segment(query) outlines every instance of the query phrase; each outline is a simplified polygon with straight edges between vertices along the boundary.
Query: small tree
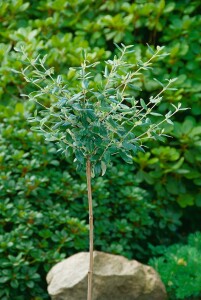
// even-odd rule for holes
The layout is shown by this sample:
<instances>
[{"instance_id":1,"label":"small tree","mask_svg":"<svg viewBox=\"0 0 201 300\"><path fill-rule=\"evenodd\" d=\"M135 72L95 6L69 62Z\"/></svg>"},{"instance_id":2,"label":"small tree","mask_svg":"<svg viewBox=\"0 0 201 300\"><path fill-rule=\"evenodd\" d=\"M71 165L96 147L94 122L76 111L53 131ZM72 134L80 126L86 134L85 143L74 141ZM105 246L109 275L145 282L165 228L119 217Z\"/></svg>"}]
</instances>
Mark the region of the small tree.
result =
<instances>
[{"instance_id":1,"label":"small tree","mask_svg":"<svg viewBox=\"0 0 201 300\"><path fill-rule=\"evenodd\" d=\"M54 77L54 68L46 69L45 64L46 57L30 59L23 47L15 50L21 52L28 65L20 72L27 82L35 86L36 90L25 96L40 105L39 111L35 111L34 116L29 118L29 121L38 124L32 129L44 135L46 140L57 143L60 152L67 157L73 153L78 172L85 168L86 172L89 209L89 222L90 258L88 276L88 300L92 299L93 252L93 216L91 178L97 175L104 175L113 155L118 154L127 163L132 163L132 157L139 151L143 151L144 141L151 139L161 139L165 131L159 126L165 122L172 123L171 118L176 112L183 109L179 103L177 107L173 105L174 110L168 112L164 115L154 112L155 107L162 101L162 95L176 79L169 79L165 85L158 81L161 86L160 92L146 100L135 100L135 89L139 90L139 83L142 76L142 71L150 70L153 61L164 56L162 52L163 47L157 47L155 52L148 46L152 56L145 62L139 62L135 65L127 62L128 55L133 53L133 46L126 46L122 44L120 48L116 44L120 54L113 59L106 61L102 71L97 70L103 65L98 62L90 64L87 58L87 54L83 51L83 62L80 68L74 68L74 76L78 82L74 86L60 75ZM47 97L51 99L46 106ZM95 76L100 79L94 82Z\"/></svg>"}]
</instances>

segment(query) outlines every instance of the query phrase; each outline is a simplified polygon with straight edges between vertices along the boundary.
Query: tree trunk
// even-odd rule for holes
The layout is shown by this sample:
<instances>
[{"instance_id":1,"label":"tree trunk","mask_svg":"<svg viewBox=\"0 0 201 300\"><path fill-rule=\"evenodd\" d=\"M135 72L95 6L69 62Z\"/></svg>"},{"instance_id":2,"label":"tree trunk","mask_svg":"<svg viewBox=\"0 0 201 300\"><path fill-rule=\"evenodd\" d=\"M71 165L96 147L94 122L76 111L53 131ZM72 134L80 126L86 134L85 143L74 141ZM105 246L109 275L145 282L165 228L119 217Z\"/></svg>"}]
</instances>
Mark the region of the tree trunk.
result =
<instances>
[{"instance_id":1,"label":"tree trunk","mask_svg":"<svg viewBox=\"0 0 201 300\"><path fill-rule=\"evenodd\" d=\"M93 285L92 287L93 271L93 211L92 200L91 181L91 165L90 158L87 158L86 167L87 186L88 196L89 215L89 248L90 256L89 261L88 280L88 289L87 300L92 300L92 293Z\"/></svg>"}]
</instances>

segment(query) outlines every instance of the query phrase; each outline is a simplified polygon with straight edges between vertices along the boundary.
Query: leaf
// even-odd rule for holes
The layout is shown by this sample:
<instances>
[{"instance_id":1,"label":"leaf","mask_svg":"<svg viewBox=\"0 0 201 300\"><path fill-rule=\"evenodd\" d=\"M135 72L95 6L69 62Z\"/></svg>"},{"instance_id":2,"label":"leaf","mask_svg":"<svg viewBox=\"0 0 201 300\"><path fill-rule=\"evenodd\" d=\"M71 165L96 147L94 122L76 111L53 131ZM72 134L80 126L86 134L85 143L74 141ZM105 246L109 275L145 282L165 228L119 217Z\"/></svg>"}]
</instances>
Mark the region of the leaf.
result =
<instances>
[{"instance_id":1,"label":"leaf","mask_svg":"<svg viewBox=\"0 0 201 300\"><path fill-rule=\"evenodd\" d=\"M147 42L147 46L151 54L154 55L155 53L151 47L150 47L148 43Z\"/></svg>"},{"instance_id":2,"label":"leaf","mask_svg":"<svg viewBox=\"0 0 201 300\"><path fill-rule=\"evenodd\" d=\"M182 125L182 132L186 134L189 134L195 126L195 119L191 118L192 119L186 119Z\"/></svg>"},{"instance_id":3,"label":"leaf","mask_svg":"<svg viewBox=\"0 0 201 300\"><path fill-rule=\"evenodd\" d=\"M157 83L163 87L164 87L164 84L157 79L155 78L153 78Z\"/></svg>"},{"instance_id":4,"label":"leaf","mask_svg":"<svg viewBox=\"0 0 201 300\"><path fill-rule=\"evenodd\" d=\"M111 111L111 107L110 106L101 104L101 110L104 112L110 112Z\"/></svg>"},{"instance_id":5,"label":"leaf","mask_svg":"<svg viewBox=\"0 0 201 300\"><path fill-rule=\"evenodd\" d=\"M118 124L111 118L113 117L109 117L107 120L108 123L114 128L118 128Z\"/></svg>"},{"instance_id":6,"label":"leaf","mask_svg":"<svg viewBox=\"0 0 201 300\"><path fill-rule=\"evenodd\" d=\"M188 206L193 206L194 202L194 198L193 195L187 194L183 194L185 195L180 195L177 199L178 204L183 208L187 207Z\"/></svg>"},{"instance_id":7,"label":"leaf","mask_svg":"<svg viewBox=\"0 0 201 300\"><path fill-rule=\"evenodd\" d=\"M87 53L85 49L82 49L82 57L85 61L87 58Z\"/></svg>"},{"instance_id":8,"label":"leaf","mask_svg":"<svg viewBox=\"0 0 201 300\"><path fill-rule=\"evenodd\" d=\"M86 109L86 113L89 118L93 121L95 121L97 118L94 112L94 110L90 109Z\"/></svg>"},{"instance_id":9,"label":"leaf","mask_svg":"<svg viewBox=\"0 0 201 300\"><path fill-rule=\"evenodd\" d=\"M119 45L115 43L113 44L117 47L115 48L119 48L117 49L121 52L123 52L122 49L118 46Z\"/></svg>"},{"instance_id":10,"label":"leaf","mask_svg":"<svg viewBox=\"0 0 201 300\"><path fill-rule=\"evenodd\" d=\"M45 63L48 56L47 54L45 55L44 56L41 60L40 58L39 60L42 65Z\"/></svg>"},{"instance_id":11,"label":"leaf","mask_svg":"<svg viewBox=\"0 0 201 300\"><path fill-rule=\"evenodd\" d=\"M34 285L34 281L30 281L26 282L26 284L31 290L33 288L35 284Z\"/></svg>"},{"instance_id":12,"label":"leaf","mask_svg":"<svg viewBox=\"0 0 201 300\"><path fill-rule=\"evenodd\" d=\"M78 161L83 165L85 161L85 158L81 150L76 150L75 152L75 156Z\"/></svg>"},{"instance_id":13,"label":"leaf","mask_svg":"<svg viewBox=\"0 0 201 300\"><path fill-rule=\"evenodd\" d=\"M59 89L56 85L51 91L52 94L54 94L58 92L59 90Z\"/></svg>"},{"instance_id":14,"label":"leaf","mask_svg":"<svg viewBox=\"0 0 201 300\"><path fill-rule=\"evenodd\" d=\"M178 78L173 78L168 81L171 83L172 83L178 80Z\"/></svg>"},{"instance_id":15,"label":"leaf","mask_svg":"<svg viewBox=\"0 0 201 300\"><path fill-rule=\"evenodd\" d=\"M74 94L74 96L67 102L71 101L69 102L74 101L78 99L82 99L83 97L82 93L80 92L76 94Z\"/></svg>"},{"instance_id":16,"label":"leaf","mask_svg":"<svg viewBox=\"0 0 201 300\"><path fill-rule=\"evenodd\" d=\"M142 146L136 146L138 151L145 153L145 151Z\"/></svg>"},{"instance_id":17,"label":"leaf","mask_svg":"<svg viewBox=\"0 0 201 300\"><path fill-rule=\"evenodd\" d=\"M29 95L25 94L20 94L21 97L28 97L29 99Z\"/></svg>"},{"instance_id":18,"label":"leaf","mask_svg":"<svg viewBox=\"0 0 201 300\"><path fill-rule=\"evenodd\" d=\"M59 139L58 138L54 136L49 136L51 137L46 137L45 140L48 141L58 141Z\"/></svg>"},{"instance_id":19,"label":"leaf","mask_svg":"<svg viewBox=\"0 0 201 300\"><path fill-rule=\"evenodd\" d=\"M151 120L148 118L146 118L145 121L145 123L150 125L151 124Z\"/></svg>"},{"instance_id":20,"label":"leaf","mask_svg":"<svg viewBox=\"0 0 201 300\"><path fill-rule=\"evenodd\" d=\"M62 82L62 76L60 75L58 75L57 78L56 82L57 80L57 84L61 84Z\"/></svg>"},{"instance_id":21,"label":"leaf","mask_svg":"<svg viewBox=\"0 0 201 300\"><path fill-rule=\"evenodd\" d=\"M119 129L117 131L118 136L121 138L127 133L126 130L122 129L122 127L118 127Z\"/></svg>"},{"instance_id":22,"label":"leaf","mask_svg":"<svg viewBox=\"0 0 201 300\"><path fill-rule=\"evenodd\" d=\"M93 140L89 139L88 138L85 144L86 149L91 152L93 151L95 146L94 147L94 143Z\"/></svg>"},{"instance_id":23,"label":"leaf","mask_svg":"<svg viewBox=\"0 0 201 300\"><path fill-rule=\"evenodd\" d=\"M23 53L22 52L22 51L24 47L19 47L21 48L15 47L14 46L14 50L17 52Z\"/></svg>"},{"instance_id":24,"label":"leaf","mask_svg":"<svg viewBox=\"0 0 201 300\"><path fill-rule=\"evenodd\" d=\"M158 8L159 14L163 14L162 13L165 7L165 0L161 0L158 5Z\"/></svg>"},{"instance_id":25,"label":"leaf","mask_svg":"<svg viewBox=\"0 0 201 300\"><path fill-rule=\"evenodd\" d=\"M76 110L83 110L83 109L79 103L74 103L73 105L72 103L72 108Z\"/></svg>"},{"instance_id":26,"label":"leaf","mask_svg":"<svg viewBox=\"0 0 201 300\"><path fill-rule=\"evenodd\" d=\"M123 147L127 150L133 150L134 152L135 154L137 150L137 147L131 143L127 142L124 141L122 144Z\"/></svg>"},{"instance_id":27,"label":"leaf","mask_svg":"<svg viewBox=\"0 0 201 300\"><path fill-rule=\"evenodd\" d=\"M82 83L82 88L87 89L89 84L89 81L87 80L83 80Z\"/></svg>"},{"instance_id":28,"label":"leaf","mask_svg":"<svg viewBox=\"0 0 201 300\"><path fill-rule=\"evenodd\" d=\"M21 74L21 72L11 68L10 71L12 71L12 72L17 74Z\"/></svg>"},{"instance_id":29,"label":"leaf","mask_svg":"<svg viewBox=\"0 0 201 300\"><path fill-rule=\"evenodd\" d=\"M105 78L107 78L109 74L108 68L109 67L105 66L104 75Z\"/></svg>"},{"instance_id":30,"label":"leaf","mask_svg":"<svg viewBox=\"0 0 201 300\"><path fill-rule=\"evenodd\" d=\"M104 101L105 98L104 95L98 92L92 92L97 98L99 100Z\"/></svg>"},{"instance_id":31,"label":"leaf","mask_svg":"<svg viewBox=\"0 0 201 300\"><path fill-rule=\"evenodd\" d=\"M23 114L24 112L24 107L22 103L17 103L15 107L15 112L18 113Z\"/></svg>"},{"instance_id":32,"label":"leaf","mask_svg":"<svg viewBox=\"0 0 201 300\"><path fill-rule=\"evenodd\" d=\"M162 97L158 97L158 96L155 97L151 96L149 100L151 104L152 103L159 103L162 99Z\"/></svg>"},{"instance_id":33,"label":"leaf","mask_svg":"<svg viewBox=\"0 0 201 300\"><path fill-rule=\"evenodd\" d=\"M1 276L0 279L0 283L5 283L10 280L10 278L6 276Z\"/></svg>"},{"instance_id":34,"label":"leaf","mask_svg":"<svg viewBox=\"0 0 201 300\"><path fill-rule=\"evenodd\" d=\"M174 10L176 3L177 2L173 3L175 2L170 2L169 4L168 2L164 9L164 13L168 13L172 11L173 10Z\"/></svg>"},{"instance_id":35,"label":"leaf","mask_svg":"<svg viewBox=\"0 0 201 300\"><path fill-rule=\"evenodd\" d=\"M94 171L95 175L100 175L102 170L102 166L100 162L97 162L94 167Z\"/></svg>"},{"instance_id":36,"label":"leaf","mask_svg":"<svg viewBox=\"0 0 201 300\"><path fill-rule=\"evenodd\" d=\"M110 154L110 148L108 148L108 150L104 152L104 153L103 157L106 163L109 163L110 161L110 156L111 152Z\"/></svg>"},{"instance_id":37,"label":"leaf","mask_svg":"<svg viewBox=\"0 0 201 300\"><path fill-rule=\"evenodd\" d=\"M166 88L166 90L173 91L177 91L179 89L175 88Z\"/></svg>"},{"instance_id":38,"label":"leaf","mask_svg":"<svg viewBox=\"0 0 201 300\"><path fill-rule=\"evenodd\" d=\"M167 119L171 116L172 112L170 111L165 115L166 119Z\"/></svg>"},{"instance_id":39,"label":"leaf","mask_svg":"<svg viewBox=\"0 0 201 300\"><path fill-rule=\"evenodd\" d=\"M120 152L119 152L122 159L127 163L132 164L133 162L132 156L129 155L125 152L121 150Z\"/></svg>"},{"instance_id":40,"label":"leaf","mask_svg":"<svg viewBox=\"0 0 201 300\"><path fill-rule=\"evenodd\" d=\"M62 98L58 101L57 106L57 107L61 107L65 105L67 101L67 98Z\"/></svg>"},{"instance_id":41,"label":"leaf","mask_svg":"<svg viewBox=\"0 0 201 300\"><path fill-rule=\"evenodd\" d=\"M109 147L108 152L109 150L110 155L112 155L119 152L119 148L117 146L113 144L113 145Z\"/></svg>"},{"instance_id":42,"label":"leaf","mask_svg":"<svg viewBox=\"0 0 201 300\"><path fill-rule=\"evenodd\" d=\"M116 93L116 89L112 88L108 88L110 89L107 89L107 93L110 94L115 94Z\"/></svg>"},{"instance_id":43,"label":"leaf","mask_svg":"<svg viewBox=\"0 0 201 300\"><path fill-rule=\"evenodd\" d=\"M16 289L17 287L18 289L19 283L15 278L14 280L12 280L10 284L12 288Z\"/></svg>"},{"instance_id":44,"label":"leaf","mask_svg":"<svg viewBox=\"0 0 201 300\"><path fill-rule=\"evenodd\" d=\"M174 124L170 119L166 119L166 122L171 125L175 125Z\"/></svg>"},{"instance_id":45,"label":"leaf","mask_svg":"<svg viewBox=\"0 0 201 300\"><path fill-rule=\"evenodd\" d=\"M46 70L45 74L49 76L52 74L54 74L54 67L49 68L51 69Z\"/></svg>"},{"instance_id":46,"label":"leaf","mask_svg":"<svg viewBox=\"0 0 201 300\"><path fill-rule=\"evenodd\" d=\"M171 168L171 170L175 170L179 169L182 165L184 161L184 157L181 157L178 162L174 164Z\"/></svg>"},{"instance_id":47,"label":"leaf","mask_svg":"<svg viewBox=\"0 0 201 300\"><path fill-rule=\"evenodd\" d=\"M103 177L106 171L107 167L105 163L106 162L101 161L101 164L102 174L101 174Z\"/></svg>"},{"instance_id":48,"label":"leaf","mask_svg":"<svg viewBox=\"0 0 201 300\"><path fill-rule=\"evenodd\" d=\"M147 110L147 106L142 98L140 99L140 103L143 109Z\"/></svg>"},{"instance_id":49,"label":"leaf","mask_svg":"<svg viewBox=\"0 0 201 300\"><path fill-rule=\"evenodd\" d=\"M61 121L56 123L55 124L52 128L52 130L54 130L61 126L63 126L63 123L65 122Z\"/></svg>"},{"instance_id":50,"label":"leaf","mask_svg":"<svg viewBox=\"0 0 201 300\"><path fill-rule=\"evenodd\" d=\"M155 116L164 116L162 114L154 112L150 112L149 114Z\"/></svg>"},{"instance_id":51,"label":"leaf","mask_svg":"<svg viewBox=\"0 0 201 300\"><path fill-rule=\"evenodd\" d=\"M128 86L134 90L138 91L142 91L142 90L139 86L131 84L132 83L128 83Z\"/></svg>"},{"instance_id":52,"label":"leaf","mask_svg":"<svg viewBox=\"0 0 201 300\"><path fill-rule=\"evenodd\" d=\"M113 96L110 96L109 99L114 103L120 103L116 100L114 99L117 97Z\"/></svg>"}]
</instances>

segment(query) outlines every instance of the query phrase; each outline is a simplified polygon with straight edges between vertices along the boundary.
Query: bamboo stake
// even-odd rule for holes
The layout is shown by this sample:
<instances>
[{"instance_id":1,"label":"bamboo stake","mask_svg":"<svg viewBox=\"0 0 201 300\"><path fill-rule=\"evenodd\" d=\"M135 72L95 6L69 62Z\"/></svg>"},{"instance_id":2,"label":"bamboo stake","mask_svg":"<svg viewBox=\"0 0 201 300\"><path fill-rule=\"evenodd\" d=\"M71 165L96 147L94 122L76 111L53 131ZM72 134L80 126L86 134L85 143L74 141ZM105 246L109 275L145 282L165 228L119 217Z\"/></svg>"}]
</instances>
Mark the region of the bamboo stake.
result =
<instances>
[{"instance_id":1,"label":"bamboo stake","mask_svg":"<svg viewBox=\"0 0 201 300\"><path fill-rule=\"evenodd\" d=\"M89 215L89 246L90 254L89 261L88 280L88 289L87 300L92 300L92 290L93 268L93 209L92 200L91 181L91 164L89 156L87 159L86 166L87 187L88 193L88 197Z\"/></svg>"}]
</instances>

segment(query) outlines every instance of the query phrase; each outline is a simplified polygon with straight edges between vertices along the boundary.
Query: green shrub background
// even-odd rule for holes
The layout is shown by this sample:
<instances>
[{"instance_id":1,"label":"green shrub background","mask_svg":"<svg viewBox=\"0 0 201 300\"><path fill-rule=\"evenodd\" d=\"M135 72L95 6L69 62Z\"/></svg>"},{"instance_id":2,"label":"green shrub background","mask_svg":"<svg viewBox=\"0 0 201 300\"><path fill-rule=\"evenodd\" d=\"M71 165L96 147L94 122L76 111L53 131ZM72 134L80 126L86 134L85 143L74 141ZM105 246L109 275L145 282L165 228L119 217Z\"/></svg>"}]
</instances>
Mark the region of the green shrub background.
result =
<instances>
[{"instance_id":1,"label":"green shrub background","mask_svg":"<svg viewBox=\"0 0 201 300\"><path fill-rule=\"evenodd\" d=\"M184 245L180 244L176 244L166 248L159 246L158 249L162 253L161 257L152 259L150 260L149 264L156 269L159 273L162 279L165 284L169 297L173 300L180 299L187 299L200 300L201 294L201 271L200 273L201 265L201 232L197 232L188 236L188 243Z\"/></svg>"},{"instance_id":2,"label":"green shrub background","mask_svg":"<svg viewBox=\"0 0 201 300\"><path fill-rule=\"evenodd\" d=\"M45 0L35 1L9 0L0 2L0 141L0 296L1 300L14 299L19 300L28 299L32 300L49 299L46 290L45 276L50 268L58 261L76 252L88 249L88 220L86 186L84 174L77 174L71 161L67 161L57 156L55 146L44 142L43 138L32 132L26 118L35 108L19 95L26 92L25 82L10 69L21 69L22 63L13 48L25 43L31 57L48 54L47 64L55 68L55 73L63 73L74 85L72 67L80 65L82 49L86 49L92 62L98 60L103 61L116 53L114 43L135 44L135 52L132 58L134 62L149 56L146 43L153 47L163 44L170 55L163 60L155 63L153 71L145 75L142 79L141 86L144 96L156 93L161 87L153 80L153 76L163 82L167 78L179 77L175 84L178 90L167 93L159 110L164 112L173 104L181 103L191 109L175 116L175 126L168 125L166 130L173 137L160 144L154 142L150 143L146 153L133 158L134 165L125 165L117 158L104 177L93 179L95 226L95 247L99 250L125 255L130 258L136 258L146 263L150 257L158 254L156 246L185 242L189 233L200 231L201 191L201 124L200 120L201 106L201 80L200 73L201 49L200 36L201 18L200 13L201 5L199 0L189 1L129 1ZM140 93L136 91L136 97L140 97Z\"/></svg>"}]
</instances>

